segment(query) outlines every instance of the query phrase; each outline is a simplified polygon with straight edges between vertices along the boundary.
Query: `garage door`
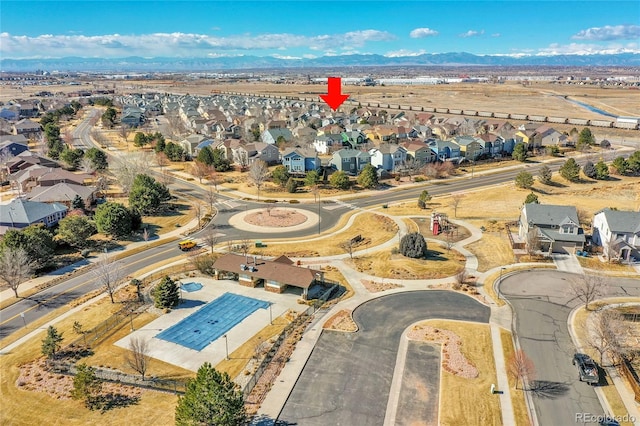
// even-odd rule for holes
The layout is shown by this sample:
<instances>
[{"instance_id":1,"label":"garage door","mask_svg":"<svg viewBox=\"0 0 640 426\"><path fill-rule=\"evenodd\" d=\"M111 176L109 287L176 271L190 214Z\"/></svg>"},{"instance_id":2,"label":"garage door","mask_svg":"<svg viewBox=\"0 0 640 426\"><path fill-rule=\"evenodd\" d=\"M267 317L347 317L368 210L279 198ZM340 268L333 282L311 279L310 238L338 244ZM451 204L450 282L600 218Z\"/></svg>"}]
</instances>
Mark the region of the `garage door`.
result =
<instances>
[{"instance_id":1,"label":"garage door","mask_svg":"<svg viewBox=\"0 0 640 426\"><path fill-rule=\"evenodd\" d=\"M575 252L575 244L573 243L559 242L554 242L553 244L553 248L552 252L554 253L567 254L574 254Z\"/></svg>"}]
</instances>

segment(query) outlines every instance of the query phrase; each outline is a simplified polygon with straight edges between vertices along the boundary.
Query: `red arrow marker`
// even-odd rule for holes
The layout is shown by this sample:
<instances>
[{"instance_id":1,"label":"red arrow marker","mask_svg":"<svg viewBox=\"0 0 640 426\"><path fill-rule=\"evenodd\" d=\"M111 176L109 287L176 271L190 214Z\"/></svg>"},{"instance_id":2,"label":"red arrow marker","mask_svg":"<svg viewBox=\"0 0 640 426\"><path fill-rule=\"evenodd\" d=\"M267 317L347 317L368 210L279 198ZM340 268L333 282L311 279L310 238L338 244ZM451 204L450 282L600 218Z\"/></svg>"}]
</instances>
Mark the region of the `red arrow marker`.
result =
<instances>
[{"instance_id":1,"label":"red arrow marker","mask_svg":"<svg viewBox=\"0 0 640 426\"><path fill-rule=\"evenodd\" d=\"M328 104L333 111L337 110L340 106L349 96L341 94L341 77L328 77L328 94L319 96Z\"/></svg>"}]
</instances>

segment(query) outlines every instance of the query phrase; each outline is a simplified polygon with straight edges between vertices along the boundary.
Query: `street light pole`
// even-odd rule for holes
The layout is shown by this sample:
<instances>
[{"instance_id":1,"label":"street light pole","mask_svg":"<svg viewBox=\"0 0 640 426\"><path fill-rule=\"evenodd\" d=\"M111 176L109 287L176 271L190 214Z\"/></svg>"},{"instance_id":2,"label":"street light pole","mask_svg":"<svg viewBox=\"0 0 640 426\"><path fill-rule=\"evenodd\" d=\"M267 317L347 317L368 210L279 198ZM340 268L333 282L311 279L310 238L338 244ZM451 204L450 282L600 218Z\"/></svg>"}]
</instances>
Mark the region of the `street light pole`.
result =
<instances>
[{"instance_id":1,"label":"street light pole","mask_svg":"<svg viewBox=\"0 0 640 426\"><path fill-rule=\"evenodd\" d=\"M272 303L269 303L269 310L270 322L271 326L273 324L272 315Z\"/></svg>"}]
</instances>

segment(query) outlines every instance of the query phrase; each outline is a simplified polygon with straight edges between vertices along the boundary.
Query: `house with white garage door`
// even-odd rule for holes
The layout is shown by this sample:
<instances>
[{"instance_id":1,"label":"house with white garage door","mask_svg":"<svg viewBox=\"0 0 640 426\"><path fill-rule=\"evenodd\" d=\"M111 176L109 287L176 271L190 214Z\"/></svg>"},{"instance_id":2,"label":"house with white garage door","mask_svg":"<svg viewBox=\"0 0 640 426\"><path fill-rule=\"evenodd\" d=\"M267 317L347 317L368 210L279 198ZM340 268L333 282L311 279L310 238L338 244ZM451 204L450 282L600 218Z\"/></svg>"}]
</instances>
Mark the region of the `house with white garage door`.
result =
<instances>
[{"instance_id":1,"label":"house with white garage door","mask_svg":"<svg viewBox=\"0 0 640 426\"><path fill-rule=\"evenodd\" d=\"M519 220L519 235L524 241L528 241L529 232L537 232L537 240L540 250L544 253L556 253L571 254L584 248L585 240L584 232L579 223L577 209L573 206L549 205L530 203L523 206Z\"/></svg>"}]
</instances>

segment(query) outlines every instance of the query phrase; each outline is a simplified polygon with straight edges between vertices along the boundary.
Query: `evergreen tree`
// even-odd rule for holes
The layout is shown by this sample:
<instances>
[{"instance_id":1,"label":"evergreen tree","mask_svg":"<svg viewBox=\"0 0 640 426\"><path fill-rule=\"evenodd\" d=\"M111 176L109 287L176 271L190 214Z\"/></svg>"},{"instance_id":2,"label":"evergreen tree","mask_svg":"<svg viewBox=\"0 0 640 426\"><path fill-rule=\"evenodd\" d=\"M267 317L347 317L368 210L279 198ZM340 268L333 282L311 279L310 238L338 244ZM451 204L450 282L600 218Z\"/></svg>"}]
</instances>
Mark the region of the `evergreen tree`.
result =
<instances>
[{"instance_id":1,"label":"evergreen tree","mask_svg":"<svg viewBox=\"0 0 640 426\"><path fill-rule=\"evenodd\" d=\"M272 174L272 178L274 182L281 187L286 186L290 178L290 175L286 167L281 164L273 169Z\"/></svg>"},{"instance_id":2,"label":"evergreen tree","mask_svg":"<svg viewBox=\"0 0 640 426\"><path fill-rule=\"evenodd\" d=\"M538 177L538 180L543 184L548 185L552 180L552 172L550 168L546 165L545 165L541 167Z\"/></svg>"},{"instance_id":3,"label":"evergreen tree","mask_svg":"<svg viewBox=\"0 0 640 426\"><path fill-rule=\"evenodd\" d=\"M195 378L188 380L185 394L179 398L175 413L176 425L181 426L204 425L231 426L239 426L245 424L247 418L244 403L242 391L231 379L227 373L221 373L216 370L207 362L200 367Z\"/></svg>"},{"instance_id":4,"label":"evergreen tree","mask_svg":"<svg viewBox=\"0 0 640 426\"><path fill-rule=\"evenodd\" d=\"M289 178L286 184L286 189L288 193L295 193L297 190L298 186L298 182L297 180L293 178Z\"/></svg>"},{"instance_id":5,"label":"evergreen tree","mask_svg":"<svg viewBox=\"0 0 640 426\"><path fill-rule=\"evenodd\" d=\"M420 195L418 201L418 207L422 209L426 209L427 208L427 204L430 200L431 202L432 197L427 190L423 190Z\"/></svg>"},{"instance_id":6,"label":"evergreen tree","mask_svg":"<svg viewBox=\"0 0 640 426\"><path fill-rule=\"evenodd\" d=\"M153 294L155 299L154 303L156 307L161 309L172 308L179 304L180 300L179 288L176 281L172 280L169 276L165 276L155 288Z\"/></svg>"},{"instance_id":7,"label":"evergreen tree","mask_svg":"<svg viewBox=\"0 0 640 426\"><path fill-rule=\"evenodd\" d=\"M584 175L592 179L596 179L596 172L595 165L589 159L584 165L582 169Z\"/></svg>"},{"instance_id":8,"label":"evergreen tree","mask_svg":"<svg viewBox=\"0 0 640 426\"><path fill-rule=\"evenodd\" d=\"M76 194L76 195L72 201L71 206L72 209L80 209L84 210L86 206L85 207L85 203L81 196L78 194Z\"/></svg>"},{"instance_id":9,"label":"evergreen tree","mask_svg":"<svg viewBox=\"0 0 640 426\"><path fill-rule=\"evenodd\" d=\"M304 180L305 185L309 187L312 187L320 182L320 175L317 170L312 170L308 172L307 173Z\"/></svg>"},{"instance_id":10,"label":"evergreen tree","mask_svg":"<svg viewBox=\"0 0 640 426\"><path fill-rule=\"evenodd\" d=\"M404 235L401 239L399 249L400 253L407 257L419 259L420 258L425 258L427 254L427 244L423 236L419 232L415 232Z\"/></svg>"},{"instance_id":11,"label":"evergreen tree","mask_svg":"<svg viewBox=\"0 0 640 426\"><path fill-rule=\"evenodd\" d=\"M627 168L629 172L636 174L640 174L640 151L636 151L628 158L627 163Z\"/></svg>"},{"instance_id":12,"label":"evergreen tree","mask_svg":"<svg viewBox=\"0 0 640 426\"><path fill-rule=\"evenodd\" d=\"M609 169L607 165L607 164L602 161L599 161L595 166L595 174L596 174L595 178L599 180L605 180L609 178Z\"/></svg>"},{"instance_id":13,"label":"evergreen tree","mask_svg":"<svg viewBox=\"0 0 640 426\"><path fill-rule=\"evenodd\" d=\"M148 136L141 132L136 132L134 136L134 141L133 139L134 146L138 147L142 147L150 142L150 138L146 137Z\"/></svg>"},{"instance_id":14,"label":"evergreen tree","mask_svg":"<svg viewBox=\"0 0 640 426\"><path fill-rule=\"evenodd\" d=\"M105 153L97 148L94 147L89 149L85 152L85 156L90 160L93 166L97 170L105 170L108 166L107 158Z\"/></svg>"},{"instance_id":15,"label":"evergreen tree","mask_svg":"<svg viewBox=\"0 0 640 426\"><path fill-rule=\"evenodd\" d=\"M179 145L172 142L168 142L165 146L163 151L166 155L169 160L174 161L183 161L185 154L183 148Z\"/></svg>"},{"instance_id":16,"label":"evergreen tree","mask_svg":"<svg viewBox=\"0 0 640 426\"><path fill-rule=\"evenodd\" d=\"M7 231L3 237L0 247L5 248L10 248L15 250L21 248L27 253L29 260L36 269L42 268L48 265L52 259L54 254L56 245L51 232L41 224L33 224L21 230L11 229Z\"/></svg>"},{"instance_id":17,"label":"evergreen tree","mask_svg":"<svg viewBox=\"0 0 640 426\"><path fill-rule=\"evenodd\" d=\"M539 200L537 195L535 193L531 192L532 193L528 194L524 202L526 204L539 204Z\"/></svg>"},{"instance_id":18,"label":"evergreen tree","mask_svg":"<svg viewBox=\"0 0 640 426\"><path fill-rule=\"evenodd\" d=\"M215 160L213 150L208 146L206 146L199 150L196 160L201 163L211 166L214 165Z\"/></svg>"},{"instance_id":19,"label":"evergreen tree","mask_svg":"<svg viewBox=\"0 0 640 426\"><path fill-rule=\"evenodd\" d=\"M102 383L100 379L98 379L95 373L95 369L83 363L81 363L76 366L76 374L73 381L73 388L71 395L73 399L84 400L86 406L90 408L94 408L97 397L101 391L102 387Z\"/></svg>"},{"instance_id":20,"label":"evergreen tree","mask_svg":"<svg viewBox=\"0 0 640 426\"><path fill-rule=\"evenodd\" d=\"M559 170L560 175L565 179L571 182L575 182L579 180L580 167L573 158L568 158L563 165Z\"/></svg>"},{"instance_id":21,"label":"evergreen tree","mask_svg":"<svg viewBox=\"0 0 640 426\"><path fill-rule=\"evenodd\" d=\"M81 215L75 215L71 216L67 216L60 220L57 232L57 238L65 242L74 247L85 247L89 242L89 238L96 233L96 226L87 216Z\"/></svg>"},{"instance_id":22,"label":"evergreen tree","mask_svg":"<svg viewBox=\"0 0 640 426\"><path fill-rule=\"evenodd\" d=\"M522 162L524 162L526 159L528 155L527 149L525 144L523 143L517 143L514 148L513 152L512 153L512 159Z\"/></svg>"},{"instance_id":23,"label":"evergreen tree","mask_svg":"<svg viewBox=\"0 0 640 426\"><path fill-rule=\"evenodd\" d=\"M157 182L154 178L144 174L140 174L135 177L129 193L129 207L141 215L145 215L152 214L160 210L162 205L171 198L168 188L164 184Z\"/></svg>"},{"instance_id":24,"label":"evergreen tree","mask_svg":"<svg viewBox=\"0 0 640 426\"><path fill-rule=\"evenodd\" d=\"M98 232L110 235L117 239L122 238L130 234L132 229L132 222L129 210L122 204L115 202L108 202L97 206L94 217L95 222Z\"/></svg>"},{"instance_id":25,"label":"evergreen tree","mask_svg":"<svg viewBox=\"0 0 640 426\"><path fill-rule=\"evenodd\" d=\"M629 168L629 164L627 160L623 157L622 156L615 158L612 164L618 174L622 175L626 175Z\"/></svg>"},{"instance_id":26,"label":"evergreen tree","mask_svg":"<svg viewBox=\"0 0 640 426\"><path fill-rule=\"evenodd\" d=\"M580 132L578 136L578 140L576 146L577 149L580 150L585 147L588 147L595 144L595 139L591 131L588 127L584 127Z\"/></svg>"},{"instance_id":27,"label":"evergreen tree","mask_svg":"<svg viewBox=\"0 0 640 426\"><path fill-rule=\"evenodd\" d=\"M521 188L528 189L532 187L534 182L533 176L528 172L524 171L522 171L518 173L518 174L515 178L515 183L517 187Z\"/></svg>"},{"instance_id":28,"label":"evergreen tree","mask_svg":"<svg viewBox=\"0 0 640 426\"><path fill-rule=\"evenodd\" d=\"M359 185L366 189L374 188L378 186L378 178L376 168L370 164L367 164L363 169L358 177L357 181Z\"/></svg>"},{"instance_id":29,"label":"evergreen tree","mask_svg":"<svg viewBox=\"0 0 640 426\"><path fill-rule=\"evenodd\" d=\"M341 171L337 171L331 175L329 181L332 186L337 189L345 190L350 187L350 180L348 176L345 172Z\"/></svg>"},{"instance_id":30,"label":"evergreen tree","mask_svg":"<svg viewBox=\"0 0 640 426\"><path fill-rule=\"evenodd\" d=\"M56 352L60 349L62 340L63 340L62 333L59 333L55 327L49 326L47 330L47 334L42 341L41 350L43 355L49 358L55 357Z\"/></svg>"}]
</instances>

